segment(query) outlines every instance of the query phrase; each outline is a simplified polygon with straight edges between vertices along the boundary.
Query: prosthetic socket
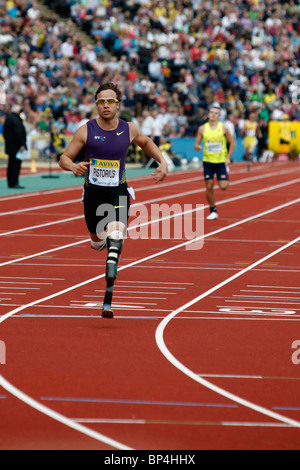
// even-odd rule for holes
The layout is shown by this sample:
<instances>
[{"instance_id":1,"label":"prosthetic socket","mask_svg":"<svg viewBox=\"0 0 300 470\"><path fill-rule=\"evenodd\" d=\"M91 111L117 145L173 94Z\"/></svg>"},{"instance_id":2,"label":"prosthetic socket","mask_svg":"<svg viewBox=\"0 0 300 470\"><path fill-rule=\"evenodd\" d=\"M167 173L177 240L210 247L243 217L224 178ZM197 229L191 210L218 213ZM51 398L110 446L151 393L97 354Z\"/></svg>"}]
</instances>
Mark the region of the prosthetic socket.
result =
<instances>
[{"instance_id":1,"label":"prosthetic socket","mask_svg":"<svg viewBox=\"0 0 300 470\"><path fill-rule=\"evenodd\" d=\"M107 252L108 252L106 264L106 281L114 281L117 276L119 257L121 253L123 245L124 239L123 235L121 231L113 231L107 238L106 242L107 244Z\"/></svg>"}]
</instances>

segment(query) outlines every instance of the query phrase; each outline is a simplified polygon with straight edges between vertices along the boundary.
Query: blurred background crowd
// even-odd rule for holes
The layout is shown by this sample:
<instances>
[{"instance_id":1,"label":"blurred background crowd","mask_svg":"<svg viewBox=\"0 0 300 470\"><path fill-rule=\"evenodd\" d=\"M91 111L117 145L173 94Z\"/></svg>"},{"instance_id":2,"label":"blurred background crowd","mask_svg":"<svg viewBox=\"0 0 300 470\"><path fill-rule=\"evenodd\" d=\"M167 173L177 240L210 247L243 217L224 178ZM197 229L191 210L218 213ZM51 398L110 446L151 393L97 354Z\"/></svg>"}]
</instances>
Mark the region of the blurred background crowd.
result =
<instances>
[{"instance_id":1,"label":"blurred background crowd","mask_svg":"<svg viewBox=\"0 0 300 470\"><path fill-rule=\"evenodd\" d=\"M285 119L300 121L300 108L291 98L297 89L296 81L300 79L300 6L298 0L185 0L181 1L161 0L129 0L125 1L105 0L45 0L40 2L25 0L0 0L0 84L6 95L6 103L1 105L1 123L12 104L20 104L27 132L32 135L52 131L66 136L72 135L82 123L95 115L94 92L102 81L111 80L119 84L123 94L121 118L134 120L147 136L155 121L156 138L194 136L199 126L204 123L210 103L219 102L222 108L221 118L228 126L234 135L238 137L250 112L254 111L266 138L268 121Z\"/></svg>"}]
</instances>

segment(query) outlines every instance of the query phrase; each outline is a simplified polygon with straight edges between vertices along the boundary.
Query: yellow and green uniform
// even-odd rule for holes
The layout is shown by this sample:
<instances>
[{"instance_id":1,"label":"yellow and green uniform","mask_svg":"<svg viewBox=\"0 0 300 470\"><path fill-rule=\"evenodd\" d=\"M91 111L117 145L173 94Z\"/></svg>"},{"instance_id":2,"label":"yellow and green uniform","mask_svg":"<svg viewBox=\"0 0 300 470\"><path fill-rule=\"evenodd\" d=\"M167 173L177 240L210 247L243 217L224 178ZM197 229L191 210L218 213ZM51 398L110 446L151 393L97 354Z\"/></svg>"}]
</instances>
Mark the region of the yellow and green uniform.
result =
<instances>
[{"instance_id":1,"label":"yellow and green uniform","mask_svg":"<svg viewBox=\"0 0 300 470\"><path fill-rule=\"evenodd\" d=\"M228 152L227 151L227 143L226 138L223 131L223 123L219 122L216 129L212 130L208 122L204 126L203 140L204 144L203 159L204 162L215 163L224 163L226 160Z\"/></svg>"},{"instance_id":2,"label":"yellow and green uniform","mask_svg":"<svg viewBox=\"0 0 300 470\"><path fill-rule=\"evenodd\" d=\"M244 144L246 148L251 147L255 147L257 142L256 134L257 132L257 124L254 120L252 123L249 119L246 123L246 132L244 140Z\"/></svg>"}]
</instances>

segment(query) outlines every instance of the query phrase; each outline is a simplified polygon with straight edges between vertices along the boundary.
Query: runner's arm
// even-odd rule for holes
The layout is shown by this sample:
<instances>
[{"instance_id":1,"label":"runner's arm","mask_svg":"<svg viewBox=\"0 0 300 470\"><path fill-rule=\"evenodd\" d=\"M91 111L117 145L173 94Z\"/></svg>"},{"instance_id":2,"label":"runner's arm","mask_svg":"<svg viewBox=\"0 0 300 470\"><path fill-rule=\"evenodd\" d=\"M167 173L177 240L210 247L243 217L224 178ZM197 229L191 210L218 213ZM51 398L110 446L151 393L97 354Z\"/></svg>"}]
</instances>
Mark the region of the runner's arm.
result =
<instances>
[{"instance_id":1,"label":"runner's arm","mask_svg":"<svg viewBox=\"0 0 300 470\"><path fill-rule=\"evenodd\" d=\"M63 154L60 158L59 162L59 166L64 170L68 171L72 171L76 176L82 176L86 171L89 165L89 162L80 162L77 164L73 161L82 149L86 143L87 133L87 127L88 126L84 125L77 130L73 138Z\"/></svg>"},{"instance_id":2,"label":"runner's arm","mask_svg":"<svg viewBox=\"0 0 300 470\"><path fill-rule=\"evenodd\" d=\"M144 152L156 161L159 165L157 169L151 174L156 182L162 181L167 175L168 171L168 167L166 162L164 158L156 144L150 138L143 134L141 132L135 124L129 122L130 126L130 140L140 147Z\"/></svg>"},{"instance_id":3,"label":"runner's arm","mask_svg":"<svg viewBox=\"0 0 300 470\"><path fill-rule=\"evenodd\" d=\"M194 149L198 151L200 151L202 148L201 144L203 137L203 126L200 126L198 129L196 136L196 140L194 145Z\"/></svg>"},{"instance_id":4,"label":"runner's arm","mask_svg":"<svg viewBox=\"0 0 300 470\"><path fill-rule=\"evenodd\" d=\"M224 126L223 127L223 131L227 141L229 145L228 154L226 160L226 165L229 165L231 161L231 157L234 151L236 144L235 140L231 133L230 133L229 129Z\"/></svg>"}]
</instances>

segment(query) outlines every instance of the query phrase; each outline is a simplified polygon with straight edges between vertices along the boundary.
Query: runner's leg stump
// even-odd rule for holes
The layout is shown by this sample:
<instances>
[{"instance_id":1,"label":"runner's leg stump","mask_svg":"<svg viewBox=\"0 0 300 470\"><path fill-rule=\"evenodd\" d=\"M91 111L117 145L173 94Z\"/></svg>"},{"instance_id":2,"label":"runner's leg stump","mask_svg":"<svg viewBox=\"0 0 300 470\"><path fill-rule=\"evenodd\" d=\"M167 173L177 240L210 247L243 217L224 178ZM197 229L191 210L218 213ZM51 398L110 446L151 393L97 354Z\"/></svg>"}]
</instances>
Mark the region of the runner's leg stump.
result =
<instances>
[{"instance_id":1,"label":"runner's leg stump","mask_svg":"<svg viewBox=\"0 0 300 470\"><path fill-rule=\"evenodd\" d=\"M113 281L116 279L119 259L122 249L124 240L123 235L121 231L113 231L107 238L107 252L108 252L106 264L106 281Z\"/></svg>"}]
</instances>

